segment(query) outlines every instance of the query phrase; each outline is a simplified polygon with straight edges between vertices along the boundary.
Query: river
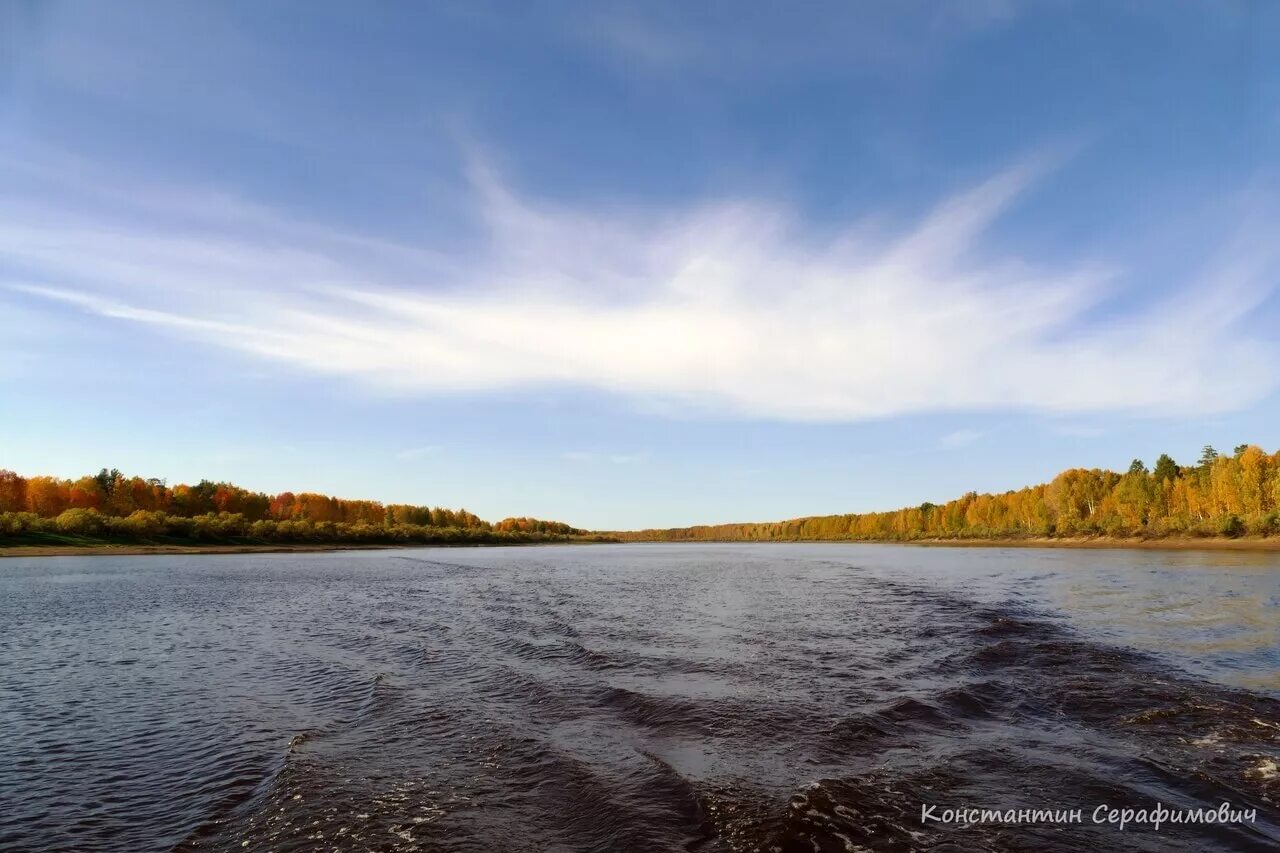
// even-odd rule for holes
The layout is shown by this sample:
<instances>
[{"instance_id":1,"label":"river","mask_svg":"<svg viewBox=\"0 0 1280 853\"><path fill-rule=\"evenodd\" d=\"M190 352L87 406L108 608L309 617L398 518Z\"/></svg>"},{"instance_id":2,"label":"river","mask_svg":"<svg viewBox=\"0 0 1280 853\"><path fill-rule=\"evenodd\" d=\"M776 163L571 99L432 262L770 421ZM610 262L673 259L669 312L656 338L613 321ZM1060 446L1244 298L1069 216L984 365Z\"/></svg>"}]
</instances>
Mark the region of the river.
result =
<instances>
[{"instance_id":1,"label":"river","mask_svg":"<svg viewBox=\"0 0 1280 853\"><path fill-rule=\"evenodd\" d=\"M7 851L479 851L1224 850L1280 850L1280 555L1250 553L946 548L832 544L640 544L277 554L12 559L0 561L0 849ZM1218 808L1224 801L1257 815L1239 823L1126 827L1093 820L1096 807ZM961 808L1081 810L1081 821L942 823L937 813Z\"/></svg>"}]
</instances>

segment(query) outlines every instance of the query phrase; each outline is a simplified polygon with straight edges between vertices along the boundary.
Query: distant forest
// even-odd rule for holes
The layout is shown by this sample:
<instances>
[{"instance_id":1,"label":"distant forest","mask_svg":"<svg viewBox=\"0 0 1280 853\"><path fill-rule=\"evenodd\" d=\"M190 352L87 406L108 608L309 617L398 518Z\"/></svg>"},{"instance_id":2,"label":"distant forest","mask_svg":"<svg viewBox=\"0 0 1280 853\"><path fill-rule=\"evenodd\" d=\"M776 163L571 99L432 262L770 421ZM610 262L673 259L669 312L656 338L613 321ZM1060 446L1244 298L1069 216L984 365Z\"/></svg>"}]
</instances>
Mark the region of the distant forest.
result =
<instances>
[{"instance_id":1,"label":"distant forest","mask_svg":"<svg viewBox=\"0 0 1280 853\"><path fill-rule=\"evenodd\" d=\"M26 477L0 469L0 545L93 541L204 543L485 544L572 540L589 534L566 523L521 517L490 523L465 510L341 499L309 492L270 495L207 479L195 485L168 486L163 480L128 477L116 469L106 470L74 480L45 476Z\"/></svg>"},{"instance_id":2,"label":"distant forest","mask_svg":"<svg viewBox=\"0 0 1280 853\"><path fill-rule=\"evenodd\" d=\"M113 469L72 480L0 471L0 545L91 542L297 544L485 544L591 540L660 541L770 541L813 540L899 541L935 539L977 539L1107 537L1140 538L1280 536L1280 452L1269 454L1255 445L1240 445L1229 456L1207 446L1196 464L1184 466L1162 454L1151 469L1136 459L1126 472L1077 468L1064 471L1048 483L999 494L969 493L943 504L926 503L893 511L805 517L775 522L707 525L682 528L593 533L564 523L521 517L490 523L465 510L337 498L309 492L270 495L212 481L169 487L163 480L128 477Z\"/></svg>"},{"instance_id":3,"label":"distant forest","mask_svg":"<svg viewBox=\"0 0 1280 853\"><path fill-rule=\"evenodd\" d=\"M943 504L926 503L896 511L805 517L780 522L727 524L612 533L617 538L632 541L712 540L716 541L823 540L904 541L928 539L982 539L1103 536L1134 538L1280 536L1280 451L1270 455L1255 445L1240 445L1228 456L1207 445L1196 465L1180 466L1169 455L1161 455L1152 469L1136 458L1124 474L1100 469L1069 469L1048 483L999 494L970 493Z\"/></svg>"}]
</instances>

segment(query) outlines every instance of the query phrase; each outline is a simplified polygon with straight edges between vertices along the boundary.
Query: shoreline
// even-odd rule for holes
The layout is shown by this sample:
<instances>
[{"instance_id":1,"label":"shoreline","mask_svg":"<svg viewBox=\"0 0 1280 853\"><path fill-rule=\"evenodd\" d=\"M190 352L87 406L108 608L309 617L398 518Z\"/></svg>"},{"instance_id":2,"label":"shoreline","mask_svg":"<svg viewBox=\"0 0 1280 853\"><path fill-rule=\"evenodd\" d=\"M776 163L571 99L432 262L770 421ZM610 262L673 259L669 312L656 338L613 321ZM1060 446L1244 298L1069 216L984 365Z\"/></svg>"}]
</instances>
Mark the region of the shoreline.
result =
<instances>
[{"instance_id":1,"label":"shoreline","mask_svg":"<svg viewBox=\"0 0 1280 853\"><path fill-rule=\"evenodd\" d=\"M370 544L364 543L340 544L307 543L289 544L210 544L206 545L140 544L39 545L0 545L0 558L87 556L199 555L206 554L290 553L384 550L403 550L425 548L462 548L529 547L552 545L611 544L590 542L499 542L455 543Z\"/></svg>"},{"instance_id":2,"label":"shoreline","mask_svg":"<svg viewBox=\"0 0 1280 853\"><path fill-rule=\"evenodd\" d=\"M0 558L72 556L126 556L176 554L180 555L197 554L280 553L358 550L379 550L412 546L356 544L341 545L317 544L244 545L231 544L227 545L105 544L85 545L0 545Z\"/></svg>"},{"instance_id":3,"label":"shoreline","mask_svg":"<svg viewBox=\"0 0 1280 853\"><path fill-rule=\"evenodd\" d=\"M1081 537L1059 538L1040 537L1036 538L991 538L902 540L890 539L777 539L757 540L735 539L659 539L623 540L622 544L738 544L757 545L780 544L838 544L946 548L1036 548L1138 550L1267 552L1280 550L1280 537L1194 538L1133 539L1118 537Z\"/></svg>"},{"instance_id":4,"label":"shoreline","mask_svg":"<svg viewBox=\"0 0 1280 853\"><path fill-rule=\"evenodd\" d=\"M1194 538L1133 539L1118 537L1075 537L1061 538L1039 537L1032 538L930 539L918 540L899 543L927 547L1001 547L1165 550L1207 550L1263 552L1270 551L1280 551L1280 537Z\"/></svg>"},{"instance_id":5,"label":"shoreline","mask_svg":"<svg viewBox=\"0 0 1280 853\"><path fill-rule=\"evenodd\" d=\"M229 544L182 545L164 544L0 545L0 558L84 556L120 556L327 552L406 549L438 547L456 548L523 547L563 544L578 545L637 544L752 544L805 543L908 546L938 548L1041 548L1130 550L1280 552L1280 537L1223 539L1203 538L1132 539L1113 537L1081 537L1059 538L1040 537L1036 538L999 538L892 540L810 539L768 540L663 540L481 543L369 544L365 543Z\"/></svg>"}]
</instances>

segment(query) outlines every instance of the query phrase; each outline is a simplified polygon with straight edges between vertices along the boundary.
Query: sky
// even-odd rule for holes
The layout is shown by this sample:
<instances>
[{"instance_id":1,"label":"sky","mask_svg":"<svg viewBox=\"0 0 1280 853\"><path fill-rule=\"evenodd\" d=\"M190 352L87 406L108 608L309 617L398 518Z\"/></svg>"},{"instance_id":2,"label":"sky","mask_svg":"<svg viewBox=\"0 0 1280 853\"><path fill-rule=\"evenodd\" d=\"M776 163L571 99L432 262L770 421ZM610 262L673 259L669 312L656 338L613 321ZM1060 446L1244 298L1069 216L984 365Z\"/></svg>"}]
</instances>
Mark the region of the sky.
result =
<instances>
[{"instance_id":1,"label":"sky","mask_svg":"<svg viewBox=\"0 0 1280 853\"><path fill-rule=\"evenodd\" d=\"M0 3L0 468L72 477L106 466L175 483L210 478L244 486L466 508L488 519L527 514L596 529L629 529L886 509L1046 481L1068 466L1121 468L1164 452L1193 463L1203 444L1280 446L1280 6L1265 2L1171 2L633 3L37 2Z\"/></svg>"}]
</instances>

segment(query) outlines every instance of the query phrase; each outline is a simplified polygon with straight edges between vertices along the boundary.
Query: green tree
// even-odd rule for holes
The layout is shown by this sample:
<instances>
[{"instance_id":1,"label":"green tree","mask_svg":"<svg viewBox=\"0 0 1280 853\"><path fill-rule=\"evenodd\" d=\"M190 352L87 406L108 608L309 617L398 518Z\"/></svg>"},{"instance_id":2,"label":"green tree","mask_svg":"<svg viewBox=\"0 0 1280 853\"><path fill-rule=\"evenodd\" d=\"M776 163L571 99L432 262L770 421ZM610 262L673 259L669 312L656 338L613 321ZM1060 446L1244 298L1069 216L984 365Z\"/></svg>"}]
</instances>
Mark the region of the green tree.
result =
<instances>
[{"instance_id":1,"label":"green tree","mask_svg":"<svg viewBox=\"0 0 1280 853\"><path fill-rule=\"evenodd\" d=\"M109 470L104 467L100 471L94 478L97 482L101 493L105 496L110 496L115 488L117 481L122 480L123 476L119 470L114 468Z\"/></svg>"},{"instance_id":2,"label":"green tree","mask_svg":"<svg viewBox=\"0 0 1280 853\"><path fill-rule=\"evenodd\" d=\"M1153 474L1155 481L1162 484L1166 481L1172 481L1177 479L1180 474L1180 468L1172 458L1167 454L1161 454L1156 462Z\"/></svg>"}]
</instances>

